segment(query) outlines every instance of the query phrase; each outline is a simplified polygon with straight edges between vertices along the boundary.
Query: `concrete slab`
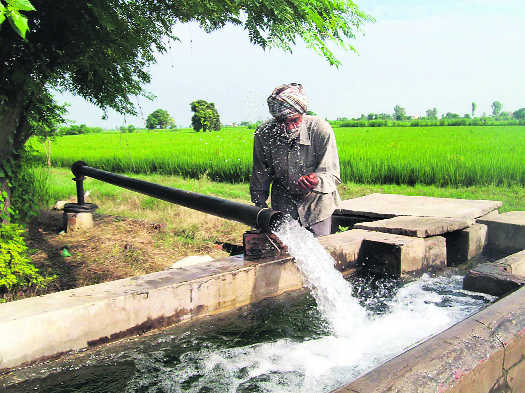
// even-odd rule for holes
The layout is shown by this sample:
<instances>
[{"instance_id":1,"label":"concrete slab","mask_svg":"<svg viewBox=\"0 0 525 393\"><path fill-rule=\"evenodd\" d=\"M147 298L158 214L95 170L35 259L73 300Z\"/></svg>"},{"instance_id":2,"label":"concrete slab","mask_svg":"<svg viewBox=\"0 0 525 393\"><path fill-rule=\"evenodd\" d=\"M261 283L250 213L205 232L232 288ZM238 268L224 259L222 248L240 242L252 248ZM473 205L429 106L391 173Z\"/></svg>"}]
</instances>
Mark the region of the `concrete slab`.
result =
<instances>
[{"instance_id":1,"label":"concrete slab","mask_svg":"<svg viewBox=\"0 0 525 393\"><path fill-rule=\"evenodd\" d=\"M525 287L491 305L479 312L378 367L345 386L335 390L331 393L448 393L525 392Z\"/></svg>"},{"instance_id":2,"label":"concrete slab","mask_svg":"<svg viewBox=\"0 0 525 393\"><path fill-rule=\"evenodd\" d=\"M497 209L502 206L502 202L498 201L478 200L470 200L416 196L410 196L374 193L369 195L358 198L343 201L340 209L336 210L335 215L342 215L374 217L380 219L401 216L442 217L465 219L473 219L484 215Z\"/></svg>"},{"instance_id":3,"label":"concrete slab","mask_svg":"<svg viewBox=\"0 0 525 393\"><path fill-rule=\"evenodd\" d=\"M468 290L490 294L496 296L502 296L517 289L525 284L525 251L523 251L504 258L494 263L487 263L481 264L470 270L463 280L463 288Z\"/></svg>"},{"instance_id":4,"label":"concrete slab","mask_svg":"<svg viewBox=\"0 0 525 393\"><path fill-rule=\"evenodd\" d=\"M339 268L346 268L354 266L366 268L377 274L388 274L397 276L407 273L412 273L440 268L446 265L446 243L444 238L438 236L425 239L386 233L355 229L319 238L321 243L335 258Z\"/></svg>"},{"instance_id":5,"label":"concrete slab","mask_svg":"<svg viewBox=\"0 0 525 393\"><path fill-rule=\"evenodd\" d=\"M371 222L359 223L355 224L354 228L409 236L425 238L463 229L468 227L474 224L474 220L458 219L452 218L430 217L398 216L393 218L380 220Z\"/></svg>"},{"instance_id":6,"label":"concrete slab","mask_svg":"<svg viewBox=\"0 0 525 393\"><path fill-rule=\"evenodd\" d=\"M363 240L364 240L367 231L355 230L350 230L348 231L342 232L318 238L320 243L332 256L336 262L336 268L339 270L345 270L352 267L356 267Z\"/></svg>"},{"instance_id":7,"label":"concrete slab","mask_svg":"<svg viewBox=\"0 0 525 393\"><path fill-rule=\"evenodd\" d=\"M473 224L472 226L465 229L444 234L446 239L447 255L447 266L456 266L482 254L484 252L487 242L487 226L483 224Z\"/></svg>"},{"instance_id":8,"label":"concrete slab","mask_svg":"<svg viewBox=\"0 0 525 393\"><path fill-rule=\"evenodd\" d=\"M489 250L496 251L504 251L513 252L525 249L525 211L515 211L501 214L491 217L485 217L477 220L478 223L487 225L488 229L488 235L487 246Z\"/></svg>"}]
</instances>

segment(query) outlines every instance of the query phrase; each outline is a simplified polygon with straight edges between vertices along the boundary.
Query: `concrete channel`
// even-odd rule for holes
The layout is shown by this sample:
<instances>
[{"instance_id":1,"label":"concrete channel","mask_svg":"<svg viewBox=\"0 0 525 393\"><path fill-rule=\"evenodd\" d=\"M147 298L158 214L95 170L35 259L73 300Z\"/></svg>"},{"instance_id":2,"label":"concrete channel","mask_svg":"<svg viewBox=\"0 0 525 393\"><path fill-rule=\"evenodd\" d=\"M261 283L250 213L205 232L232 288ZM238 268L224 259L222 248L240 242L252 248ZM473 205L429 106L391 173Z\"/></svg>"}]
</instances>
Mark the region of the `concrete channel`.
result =
<instances>
[{"instance_id":1,"label":"concrete channel","mask_svg":"<svg viewBox=\"0 0 525 393\"><path fill-rule=\"evenodd\" d=\"M58 357L65 353L94 346L146 331L225 312L272 297L304 288L303 278L291 257L281 257L253 262L238 256L193 265L8 303L0 305L0 336L10 338L0 343L0 370L4 371L43 360ZM350 230L320 238L321 244L335 257L337 269L348 275L358 268L364 268L380 274L411 275L455 265L489 250L507 249L523 251L525 216L519 212L497 214L501 202L452 200L440 198L410 197L374 194L370 196L346 201L334 217L334 223L349 225ZM502 288L510 280L514 283L500 294L503 298L480 312L413 348L335 392L525 392L525 288L521 287L525 281L525 254L519 252L482 270L472 270L467 276L476 290L490 293L490 287ZM504 276L494 278L494 265ZM493 233L503 229L505 236Z\"/></svg>"}]
</instances>

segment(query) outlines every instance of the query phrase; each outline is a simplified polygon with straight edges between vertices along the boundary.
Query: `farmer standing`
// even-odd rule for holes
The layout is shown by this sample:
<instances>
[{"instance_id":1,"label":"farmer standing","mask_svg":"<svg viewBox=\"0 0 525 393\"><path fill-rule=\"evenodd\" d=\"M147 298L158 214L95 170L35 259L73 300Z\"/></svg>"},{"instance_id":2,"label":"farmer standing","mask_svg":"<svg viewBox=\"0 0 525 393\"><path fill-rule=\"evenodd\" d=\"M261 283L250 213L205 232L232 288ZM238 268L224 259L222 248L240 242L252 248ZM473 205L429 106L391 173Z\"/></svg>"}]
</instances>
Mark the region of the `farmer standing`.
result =
<instances>
[{"instance_id":1,"label":"farmer standing","mask_svg":"<svg viewBox=\"0 0 525 393\"><path fill-rule=\"evenodd\" d=\"M271 183L271 207L290 216L318 236L329 235L331 228L331 216L341 201L336 187L340 182L340 171L335 136L331 126L324 120L316 116L306 115L307 99L301 84L291 83L277 87L267 99L269 110L273 118L260 125L254 134L253 167L250 185L251 199L257 207L266 207Z\"/></svg>"}]
</instances>

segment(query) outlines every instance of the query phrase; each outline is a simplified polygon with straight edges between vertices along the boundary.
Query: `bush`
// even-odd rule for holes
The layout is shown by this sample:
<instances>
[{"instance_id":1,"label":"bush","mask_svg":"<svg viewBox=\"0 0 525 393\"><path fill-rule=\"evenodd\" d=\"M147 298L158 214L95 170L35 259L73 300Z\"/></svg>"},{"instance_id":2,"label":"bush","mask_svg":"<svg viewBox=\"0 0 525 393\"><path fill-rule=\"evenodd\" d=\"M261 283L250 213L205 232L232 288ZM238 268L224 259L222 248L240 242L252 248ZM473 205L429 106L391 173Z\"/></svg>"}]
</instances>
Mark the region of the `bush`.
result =
<instances>
[{"instance_id":1,"label":"bush","mask_svg":"<svg viewBox=\"0 0 525 393\"><path fill-rule=\"evenodd\" d=\"M88 127L84 124L80 124L82 125L72 125L68 127L63 127L58 130L57 135L61 136L64 135L77 135L93 133L100 133L104 130L100 127Z\"/></svg>"},{"instance_id":2,"label":"bush","mask_svg":"<svg viewBox=\"0 0 525 393\"><path fill-rule=\"evenodd\" d=\"M27 246L23 237L24 230L18 224L5 224L0 227L0 293L4 294L8 292L20 290L26 290L30 288L43 288L50 282L57 276L43 277L38 270L31 262L29 255Z\"/></svg>"}]
</instances>

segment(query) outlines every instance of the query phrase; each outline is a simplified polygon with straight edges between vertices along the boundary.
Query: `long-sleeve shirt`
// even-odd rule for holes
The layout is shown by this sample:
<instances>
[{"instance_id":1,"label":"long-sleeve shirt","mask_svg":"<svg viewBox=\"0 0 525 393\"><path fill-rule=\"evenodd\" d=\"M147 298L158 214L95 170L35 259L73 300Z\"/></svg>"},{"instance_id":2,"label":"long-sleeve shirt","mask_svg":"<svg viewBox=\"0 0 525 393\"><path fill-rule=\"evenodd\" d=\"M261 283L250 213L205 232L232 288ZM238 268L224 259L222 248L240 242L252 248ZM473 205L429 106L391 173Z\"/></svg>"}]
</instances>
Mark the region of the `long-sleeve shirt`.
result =
<instances>
[{"instance_id":1,"label":"long-sleeve shirt","mask_svg":"<svg viewBox=\"0 0 525 393\"><path fill-rule=\"evenodd\" d=\"M302 123L299 127L299 136L292 142L278 136L279 123L275 120L271 120L260 125L254 134L253 165L250 189L252 202L261 207L267 207L266 202L271 188L271 200L272 208L291 215L295 219L299 219L302 225L308 227L331 216L333 212L339 205L341 200L337 191L337 186L340 182L340 168L334 132L329 124L321 118L315 116L303 115ZM319 184L310 192L305 192L298 184L299 177L314 172L319 179Z\"/></svg>"}]
</instances>

